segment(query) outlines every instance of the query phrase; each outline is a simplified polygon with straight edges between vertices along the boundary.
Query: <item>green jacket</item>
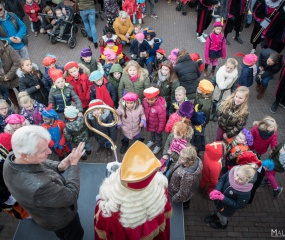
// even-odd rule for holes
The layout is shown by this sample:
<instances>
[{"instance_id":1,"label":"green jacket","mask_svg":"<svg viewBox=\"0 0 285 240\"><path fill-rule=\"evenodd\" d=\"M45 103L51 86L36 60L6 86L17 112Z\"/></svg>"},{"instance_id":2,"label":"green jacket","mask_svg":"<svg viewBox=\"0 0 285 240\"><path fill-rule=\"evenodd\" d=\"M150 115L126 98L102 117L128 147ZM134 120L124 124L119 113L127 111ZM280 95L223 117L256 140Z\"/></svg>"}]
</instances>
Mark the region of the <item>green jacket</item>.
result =
<instances>
[{"instance_id":1,"label":"green jacket","mask_svg":"<svg viewBox=\"0 0 285 240\"><path fill-rule=\"evenodd\" d=\"M203 105L203 107L199 110L202 112L204 112L207 118L206 119L206 125L209 121L210 115L211 114L212 102L213 102L212 98L212 94L208 94L205 96L201 95L203 94L196 93L196 97L194 102L194 106L196 106L196 104Z\"/></svg>"},{"instance_id":2,"label":"green jacket","mask_svg":"<svg viewBox=\"0 0 285 240\"><path fill-rule=\"evenodd\" d=\"M63 131L65 137L68 142L72 142L77 144L81 142L88 142L89 140L88 130L84 122L84 121L83 117L77 117L77 119L73 121L69 122L66 122L66 125Z\"/></svg>"},{"instance_id":3,"label":"green jacket","mask_svg":"<svg viewBox=\"0 0 285 240\"><path fill-rule=\"evenodd\" d=\"M78 3L79 9L81 11L94 9L95 11L95 6L94 1L90 0L76 0L76 3Z\"/></svg>"},{"instance_id":4,"label":"green jacket","mask_svg":"<svg viewBox=\"0 0 285 240\"><path fill-rule=\"evenodd\" d=\"M120 64L113 64L111 68L108 76L108 80L114 87L116 91L116 92L118 96L118 90L121 77L119 80L113 77L113 73L116 72L120 72L122 74L123 70ZM120 76L122 77L122 75Z\"/></svg>"},{"instance_id":5,"label":"green jacket","mask_svg":"<svg viewBox=\"0 0 285 240\"><path fill-rule=\"evenodd\" d=\"M92 60L88 63L86 63L80 56L80 62L91 71L89 72L92 73L94 71L98 70L103 73L104 73L104 71L102 67L101 63L99 63L93 58L90 59Z\"/></svg>"}]
</instances>

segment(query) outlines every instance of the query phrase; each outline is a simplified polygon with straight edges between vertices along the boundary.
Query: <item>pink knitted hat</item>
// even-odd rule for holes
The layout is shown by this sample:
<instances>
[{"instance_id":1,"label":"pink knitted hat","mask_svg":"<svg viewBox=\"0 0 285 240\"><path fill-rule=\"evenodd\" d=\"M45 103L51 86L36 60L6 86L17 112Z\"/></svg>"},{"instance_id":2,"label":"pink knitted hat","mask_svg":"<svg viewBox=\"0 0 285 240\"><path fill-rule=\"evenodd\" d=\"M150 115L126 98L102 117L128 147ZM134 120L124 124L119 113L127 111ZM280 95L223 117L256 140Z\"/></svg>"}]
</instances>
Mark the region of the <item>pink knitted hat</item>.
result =
<instances>
[{"instance_id":1,"label":"pink knitted hat","mask_svg":"<svg viewBox=\"0 0 285 240\"><path fill-rule=\"evenodd\" d=\"M137 94L132 92L129 92L125 94L122 98L122 100L126 101L131 102L135 101L139 98Z\"/></svg>"},{"instance_id":2,"label":"pink knitted hat","mask_svg":"<svg viewBox=\"0 0 285 240\"><path fill-rule=\"evenodd\" d=\"M26 118L22 115L18 114L12 114L8 116L5 120L6 123L9 124L20 124L24 123L25 119Z\"/></svg>"},{"instance_id":3,"label":"pink knitted hat","mask_svg":"<svg viewBox=\"0 0 285 240\"><path fill-rule=\"evenodd\" d=\"M246 54L243 59L243 62L245 65L252 66L258 61L258 57L254 54Z\"/></svg>"},{"instance_id":4,"label":"pink knitted hat","mask_svg":"<svg viewBox=\"0 0 285 240\"><path fill-rule=\"evenodd\" d=\"M137 40L141 40L145 38L144 34L141 32L139 34L138 32L135 36L135 37Z\"/></svg>"},{"instance_id":5,"label":"pink knitted hat","mask_svg":"<svg viewBox=\"0 0 285 240\"><path fill-rule=\"evenodd\" d=\"M114 51L110 49L105 49L103 53L107 60L114 60L116 57L116 55Z\"/></svg>"}]
</instances>

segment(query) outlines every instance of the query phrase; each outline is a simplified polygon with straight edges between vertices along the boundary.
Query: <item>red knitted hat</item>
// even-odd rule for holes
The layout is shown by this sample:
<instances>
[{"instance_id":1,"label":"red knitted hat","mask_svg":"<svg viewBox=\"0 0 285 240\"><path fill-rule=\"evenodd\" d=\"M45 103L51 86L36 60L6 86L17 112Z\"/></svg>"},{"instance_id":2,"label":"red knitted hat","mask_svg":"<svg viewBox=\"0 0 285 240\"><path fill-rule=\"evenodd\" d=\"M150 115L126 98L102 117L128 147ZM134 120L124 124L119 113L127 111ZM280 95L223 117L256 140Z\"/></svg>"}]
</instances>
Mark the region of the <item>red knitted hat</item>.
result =
<instances>
[{"instance_id":1,"label":"red knitted hat","mask_svg":"<svg viewBox=\"0 0 285 240\"><path fill-rule=\"evenodd\" d=\"M43 61L44 66L46 67L52 64L55 64L56 62L56 58L49 56L48 56L44 58Z\"/></svg>"},{"instance_id":2,"label":"red knitted hat","mask_svg":"<svg viewBox=\"0 0 285 240\"><path fill-rule=\"evenodd\" d=\"M145 89L143 92L144 96L148 99L150 99L154 98L159 95L160 91L159 89L154 87L152 87Z\"/></svg>"},{"instance_id":3,"label":"red knitted hat","mask_svg":"<svg viewBox=\"0 0 285 240\"><path fill-rule=\"evenodd\" d=\"M166 55L166 51L164 49L160 48L155 51L163 55Z\"/></svg>"},{"instance_id":4,"label":"red knitted hat","mask_svg":"<svg viewBox=\"0 0 285 240\"><path fill-rule=\"evenodd\" d=\"M90 102L88 107L90 108L96 106L100 105L104 105L104 102L99 99L95 99Z\"/></svg>"},{"instance_id":5,"label":"red knitted hat","mask_svg":"<svg viewBox=\"0 0 285 240\"><path fill-rule=\"evenodd\" d=\"M75 67L78 68L79 68L78 63L73 61L71 62L69 62L65 65L64 70L67 71L71 68Z\"/></svg>"},{"instance_id":6,"label":"red knitted hat","mask_svg":"<svg viewBox=\"0 0 285 240\"><path fill-rule=\"evenodd\" d=\"M48 71L48 74L51 78L54 83L57 79L62 78L63 78L63 74L62 70L54 68L50 68Z\"/></svg>"}]
</instances>

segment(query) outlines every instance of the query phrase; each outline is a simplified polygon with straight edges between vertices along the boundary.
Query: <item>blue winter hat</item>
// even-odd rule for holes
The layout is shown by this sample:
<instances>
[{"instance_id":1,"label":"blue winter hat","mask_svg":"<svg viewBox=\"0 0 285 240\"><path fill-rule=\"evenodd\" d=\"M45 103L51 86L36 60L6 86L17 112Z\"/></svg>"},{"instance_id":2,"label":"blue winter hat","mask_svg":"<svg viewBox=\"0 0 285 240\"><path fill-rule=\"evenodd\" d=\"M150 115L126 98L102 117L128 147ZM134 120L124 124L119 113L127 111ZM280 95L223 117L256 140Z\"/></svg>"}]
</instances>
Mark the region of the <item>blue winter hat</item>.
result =
<instances>
[{"instance_id":1,"label":"blue winter hat","mask_svg":"<svg viewBox=\"0 0 285 240\"><path fill-rule=\"evenodd\" d=\"M53 119L57 120L59 118L57 112L55 110L51 109L49 110L45 110L41 112L43 113L41 113L43 117L50 118L48 119Z\"/></svg>"},{"instance_id":2,"label":"blue winter hat","mask_svg":"<svg viewBox=\"0 0 285 240\"><path fill-rule=\"evenodd\" d=\"M100 80L103 76L103 73L101 71L97 70L95 71L94 71L90 74L89 79L92 83L93 82Z\"/></svg>"},{"instance_id":3,"label":"blue winter hat","mask_svg":"<svg viewBox=\"0 0 285 240\"><path fill-rule=\"evenodd\" d=\"M206 114L204 112L198 111L200 112L195 112L193 116L191 117L191 121L192 125L197 126L199 126L205 123L206 121Z\"/></svg>"},{"instance_id":4,"label":"blue winter hat","mask_svg":"<svg viewBox=\"0 0 285 240\"><path fill-rule=\"evenodd\" d=\"M262 161L262 166L266 168L267 168L268 171L272 171L274 168L274 161L273 163L272 159L267 158L266 160Z\"/></svg>"}]
</instances>

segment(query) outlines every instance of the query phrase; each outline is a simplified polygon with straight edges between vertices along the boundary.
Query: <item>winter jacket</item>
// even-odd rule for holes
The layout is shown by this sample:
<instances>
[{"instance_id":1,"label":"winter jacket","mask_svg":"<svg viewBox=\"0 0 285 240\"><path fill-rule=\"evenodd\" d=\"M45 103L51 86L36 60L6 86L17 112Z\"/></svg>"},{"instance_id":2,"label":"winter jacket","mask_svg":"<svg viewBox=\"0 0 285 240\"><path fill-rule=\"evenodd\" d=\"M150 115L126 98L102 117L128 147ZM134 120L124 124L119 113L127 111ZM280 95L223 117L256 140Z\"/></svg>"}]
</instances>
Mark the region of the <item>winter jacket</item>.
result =
<instances>
[{"instance_id":1,"label":"winter jacket","mask_svg":"<svg viewBox=\"0 0 285 240\"><path fill-rule=\"evenodd\" d=\"M38 4L34 2L33 1L32 5L26 4L28 3L24 4L24 10L27 15L28 15L31 22L37 22L41 20L37 17L39 16L38 14L40 11L41 10ZM33 13L31 13L32 10L36 11Z\"/></svg>"},{"instance_id":2,"label":"winter jacket","mask_svg":"<svg viewBox=\"0 0 285 240\"><path fill-rule=\"evenodd\" d=\"M254 126L251 130L252 136L253 134L253 140L254 138L253 144L250 148L253 150L254 150L259 154L261 155L267 152L269 146L270 144L271 149L274 149L277 145L277 132L275 131L269 138L265 139L262 138L259 132L258 126Z\"/></svg>"},{"instance_id":3,"label":"winter jacket","mask_svg":"<svg viewBox=\"0 0 285 240\"><path fill-rule=\"evenodd\" d=\"M2 99L6 100L6 102L10 105L11 105L11 101L9 99L9 93L8 89L4 87L1 85L0 86L0 99Z\"/></svg>"},{"instance_id":4,"label":"winter jacket","mask_svg":"<svg viewBox=\"0 0 285 240\"><path fill-rule=\"evenodd\" d=\"M146 97L143 101L142 105L143 105L146 117L146 122L147 126L146 127L146 131L153 132L160 134L162 133L165 127L166 123L166 103L164 98L160 96L159 96L156 101L151 105L148 103Z\"/></svg>"},{"instance_id":5,"label":"winter jacket","mask_svg":"<svg viewBox=\"0 0 285 240\"><path fill-rule=\"evenodd\" d=\"M110 18L114 19L118 16L118 12L120 9L120 8L117 1L115 0L104 0L104 12L106 16L106 18Z\"/></svg>"},{"instance_id":6,"label":"winter jacket","mask_svg":"<svg viewBox=\"0 0 285 240\"><path fill-rule=\"evenodd\" d=\"M131 18L127 18L125 22L122 22L120 18L121 17L117 17L113 24L113 27L117 36L122 40L125 41L127 41L127 38L125 37L126 33L129 33L130 37L134 29L134 27L130 19Z\"/></svg>"},{"instance_id":7,"label":"winter jacket","mask_svg":"<svg viewBox=\"0 0 285 240\"><path fill-rule=\"evenodd\" d=\"M51 23L53 19L56 19L56 16L51 16L49 17L45 16L47 17L42 17L41 20L41 29L42 27L45 31L50 30L52 29L54 25L52 24Z\"/></svg>"},{"instance_id":8,"label":"winter jacket","mask_svg":"<svg viewBox=\"0 0 285 240\"><path fill-rule=\"evenodd\" d=\"M4 132L4 129L7 124L5 121L5 120L9 115L14 114L14 111L10 109L8 109L8 112L6 116L4 116L0 115L0 133Z\"/></svg>"},{"instance_id":9,"label":"winter jacket","mask_svg":"<svg viewBox=\"0 0 285 240\"><path fill-rule=\"evenodd\" d=\"M94 58L91 58L91 61L89 63L85 62L81 57L80 60L81 64L82 64L90 70L90 74L91 73L94 71L98 70L102 72L103 72L102 66L100 62L99 64Z\"/></svg>"},{"instance_id":10,"label":"winter jacket","mask_svg":"<svg viewBox=\"0 0 285 240\"><path fill-rule=\"evenodd\" d=\"M137 5L136 0L125 0L122 5L122 10L126 12L131 16L137 12Z\"/></svg>"},{"instance_id":11,"label":"winter jacket","mask_svg":"<svg viewBox=\"0 0 285 240\"><path fill-rule=\"evenodd\" d=\"M169 133L172 132L172 128L175 123L179 121L180 121L181 117L182 116L179 116L177 112L173 112L175 113L171 114L169 118L165 127L165 132Z\"/></svg>"},{"instance_id":12,"label":"winter jacket","mask_svg":"<svg viewBox=\"0 0 285 240\"><path fill-rule=\"evenodd\" d=\"M201 151L205 151L205 124L201 125L201 131L197 129L196 128L193 124L192 127L194 133L190 141L191 145L195 147L197 152L199 153Z\"/></svg>"},{"instance_id":13,"label":"winter jacket","mask_svg":"<svg viewBox=\"0 0 285 240\"><path fill-rule=\"evenodd\" d=\"M273 150L269 157L271 159L274 161L274 170L277 172L284 172L285 170L285 165L283 161L281 164L280 159L280 150L285 144L285 139L283 142L278 144Z\"/></svg>"},{"instance_id":14,"label":"winter jacket","mask_svg":"<svg viewBox=\"0 0 285 240\"><path fill-rule=\"evenodd\" d=\"M216 81L216 85L213 94L213 99L217 101L219 101L221 94L223 94L221 100L223 100L230 96L231 94L231 88L238 77L238 71L236 67L233 71L234 72L228 73L226 72L226 68L224 64L223 66L219 68L217 72L215 77Z\"/></svg>"},{"instance_id":15,"label":"winter jacket","mask_svg":"<svg viewBox=\"0 0 285 240\"><path fill-rule=\"evenodd\" d=\"M220 58L220 57L224 59L226 58L226 40L223 33L217 34L213 32L207 37L205 45L204 54L205 60L208 60L213 57L211 57L211 52L214 52L215 58Z\"/></svg>"},{"instance_id":16,"label":"winter jacket","mask_svg":"<svg viewBox=\"0 0 285 240\"><path fill-rule=\"evenodd\" d=\"M79 98L75 92L74 92L72 87L69 83L65 83L65 87L62 89L57 88L55 85L52 86L50 91L48 99L50 104L52 104L52 108L59 113L65 112L64 111L65 107L71 105L71 101L75 102L76 108L81 112L83 111L82 106L82 104Z\"/></svg>"},{"instance_id":17,"label":"winter jacket","mask_svg":"<svg viewBox=\"0 0 285 240\"><path fill-rule=\"evenodd\" d=\"M118 126L120 126L122 130L123 135L129 139L133 139L133 137L137 136L141 131L141 129L139 125L141 123L146 124L146 118L143 107L142 106L138 100L135 104L134 108L130 110L131 109L126 108L124 111L124 105L123 107L122 102L120 102L119 107L116 111L119 116ZM124 118L126 114L127 118Z\"/></svg>"},{"instance_id":18,"label":"winter jacket","mask_svg":"<svg viewBox=\"0 0 285 240\"><path fill-rule=\"evenodd\" d=\"M231 186L229 182L229 171L226 173L220 178L218 183L215 189L219 191L223 194L224 194L224 199L222 200L214 200L217 211L222 215L226 217L231 217L238 209L243 208L248 204L246 203L250 200L251 194L251 192L242 192L237 190L232 187Z\"/></svg>"},{"instance_id":19,"label":"winter jacket","mask_svg":"<svg viewBox=\"0 0 285 240\"><path fill-rule=\"evenodd\" d=\"M70 74L66 78L66 82L70 83L72 86L74 91L78 96L82 103L82 107L85 108L87 108L90 101L90 91L92 84L89 80L88 76L80 69L79 71L78 78L78 79L73 78Z\"/></svg>"},{"instance_id":20,"label":"winter jacket","mask_svg":"<svg viewBox=\"0 0 285 240\"><path fill-rule=\"evenodd\" d=\"M19 86L19 80L17 74L16 75L17 70L20 66L20 58L18 54L9 44L6 40L0 40L0 53L1 59L3 66L4 71L4 75L0 74L0 84L4 87L8 89L12 89ZM5 76L9 79L8 81L4 81Z\"/></svg>"},{"instance_id":21,"label":"winter jacket","mask_svg":"<svg viewBox=\"0 0 285 240\"><path fill-rule=\"evenodd\" d=\"M82 117L77 117L77 119L73 121L67 122L63 131L66 141L78 144L81 142L85 142L85 143L89 141L89 135L88 130L84 122L84 118Z\"/></svg>"},{"instance_id":22,"label":"winter jacket","mask_svg":"<svg viewBox=\"0 0 285 240\"><path fill-rule=\"evenodd\" d=\"M66 227L76 216L78 207L77 202L80 186L79 166L73 165L68 168L68 175L64 178L58 171L58 161L46 160L45 162L38 164L18 164L14 162L15 156L10 154L4 164L4 179L6 184L12 195L16 198L18 202L30 215L37 224L43 228L50 231L55 231Z\"/></svg>"},{"instance_id":23,"label":"winter jacket","mask_svg":"<svg viewBox=\"0 0 285 240\"><path fill-rule=\"evenodd\" d=\"M16 0L4 0L5 4L5 8L8 12L12 12L16 14L20 19L23 19L25 15L25 14L22 3L20 2L22 1Z\"/></svg>"},{"instance_id":24,"label":"winter jacket","mask_svg":"<svg viewBox=\"0 0 285 240\"><path fill-rule=\"evenodd\" d=\"M133 92L137 94L138 94L139 97L141 101L142 101L144 97L143 93L144 89L149 88L150 86L150 82L148 76L148 72L146 69L142 69L143 77L143 81L141 81L138 79L134 82L131 81L129 75L124 73L123 74L120 81L118 89L118 93L120 100L126 93L130 92Z\"/></svg>"},{"instance_id":25,"label":"winter jacket","mask_svg":"<svg viewBox=\"0 0 285 240\"><path fill-rule=\"evenodd\" d=\"M280 70L282 67L282 60L281 62L282 56L281 57L279 62L274 64L275 65L267 65L267 60L270 56L271 53L275 53L277 52L269 48L266 49L264 49L260 52L259 59L258 73L260 72L259 67L261 67L261 65L264 69L264 73L261 76L262 79L269 77L273 78L273 75L280 71Z\"/></svg>"},{"instance_id":26,"label":"winter jacket","mask_svg":"<svg viewBox=\"0 0 285 240\"><path fill-rule=\"evenodd\" d=\"M23 72L20 68L17 70L17 74L19 78L19 88L20 92L22 91L26 91L30 96L30 97L38 102L44 104L46 107L48 104L48 92L46 89L42 80L42 75L38 68L36 64L33 64L34 72L30 74ZM39 89L36 88L37 85L41 85Z\"/></svg>"},{"instance_id":27,"label":"winter jacket","mask_svg":"<svg viewBox=\"0 0 285 240\"><path fill-rule=\"evenodd\" d=\"M93 1L87 0L75 0L76 3L78 3L79 9L81 11L90 10L95 9L95 6Z\"/></svg>"},{"instance_id":28,"label":"winter jacket","mask_svg":"<svg viewBox=\"0 0 285 240\"><path fill-rule=\"evenodd\" d=\"M168 188L169 194L173 196L172 199L173 202L184 202L190 200L193 194L192 189L193 184L202 170L203 166L201 159L197 157L195 160L193 165L189 167L185 167L181 164L177 162L170 173L169 178L169 183Z\"/></svg>"},{"instance_id":29,"label":"winter jacket","mask_svg":"<svg viewBox=\"0 0 285 240\"><path fill-rule=\"evenodd\" d=\"M251 87L253 83L254 75L253 66L249 66L244 64L243 62L242 64L242 68L241 73L238 79L238 84L242 86Z\"/></svg>"},{"instance_id":30,"label":"winter jacket","mask_svg":"<svg viewBox=\"0 0 285 240\"><path fill-rule=\"evenodd\" d=\"M160 91L160 95L165 98L167 106L167 109L169 109L171 104L175 99L175 90L180 84L177 78L174 78L171 84L169 81L169 79L167 79L163 82L161 84L159 87ZM152 84L157 84L158 80L158 76L156 73L152 81Z\"/></svg>"},{"instance_id":31,"label":"winter jacket","mask_svg":"<svg viewBox=\"0 0 285 240\"><path fill-rule=\"evenodd\" d=\"M101 126L91 112L90 112L87 117L87 120L90 125L99 131L107 135L108 136L115 142L117 138L117 134L116 125L111 127L107 127ZM113 115L109 110L105 109L103 113L100 117L101 122L106 123L112 123L114 119ZM99 145L104 146L108 140L102 136L94 132L89 131L90 137L93 136L99 144Z\"/></svg>"},{"instance_id":32,"label":"winter jacket","mask_svg":"<svg viewBox=\"0 0 285 240\"><path fill-rule=\"evenodd\" d=\"M43 75L43 79L44 85L47 90L47 91L51 91L50 90L53 84L53 82L48 73L49 69L50 68L45 67L44 69L45 71ZM58 69L62 70L64 73L64 68L60 66L56 65L55 64L55 68Z\"/></svg>"},{"instance_id":33,"label":"winter jacket","mask_svg":"<svg viewBox=\"0 0 285 240\"><path fill-rule=\"evenodd\" d=\"M22 115L28 120L31 125L34 125L35 124L32 113L30 112L32 111L28 111L24 108L23 107L21 111L21 115ZM42 104L37 102L38 101L34 101L33 108L34 106L35 111L39 113L41 116L42 111L45 110L46 106ZM37 125L40 125L44 122L42 121Z\"/></svg>"},{"instance_id":34,"label":"winter jacket","mask_svg":"<svg viewBox=\"0 0 285 240\"><path fill-rule=\"evenodd\" d=\"M116 92L117 98L118 100L118 91L120 80L122 78L118 79L114 78L113 73L115 72L119 72L121 73L121 78L122 76L122 74L123 70L120 64L113 64L109 72L108 79L108 80L114 87Z\"/></svg>"},{"instance_id":35,"label":"winter jacket","mask_svg":"<svg viewBox=\"0 0 285 240\"><path fill-rule=\"evenodd\" d=\"M136 40L133 41L130 48L130 53L131 55L133 54L138 56L136 57L140 57L140 53L145 52L148 54L150 54L151 50L152 50L148 42L144 39L142 43L141 44Z\"/></svg>"},{"instance_id":36,"label":"winter jacket","mask_svg":"<svg viewBox=\"0 0 285 240\"><path fill-rule=\"evenodd\" d=\"M187 54L187 55L179 57L174 68L175 73L178 77L180 84L180 86L183 86L186 90L186 94L192 94L196 92L199 82L199 78L201 74L199 67L197 63L191 59L189 54Z\"/></svg>"},{"instance_id":37,"label":"winter jacket","mask_svg":"<svg viewBox=\"0 0 285 240\"><path fill-rule=\"evenodd\" d=\"M245 115L238 119L231 116L240 106L238 105L237 107L233 102L231 106L224 112L220 112L220 110L218 110L218 124L221 129L225 132L228 138L231 138L237 135L244 127L248 118L249 113L247 112Z\"/></svg>"},{"instance_id":38,"label":"winter jacket","mask_svg":"<svg viewBox=\"0 0 285 240\"><path fill-rule=\"evenodd\" d=\"M194 106L196 106L196 104L200 104L198 105L203 107L198 111L204 112L207 118L206 119L206 124L208 124L211 112L212 106L212 101L213 103L212 97L212 93L210 94L205 94L207 95L199 94L197 91L196 96L194 103Z\"/></svg>"}]
</instances>

